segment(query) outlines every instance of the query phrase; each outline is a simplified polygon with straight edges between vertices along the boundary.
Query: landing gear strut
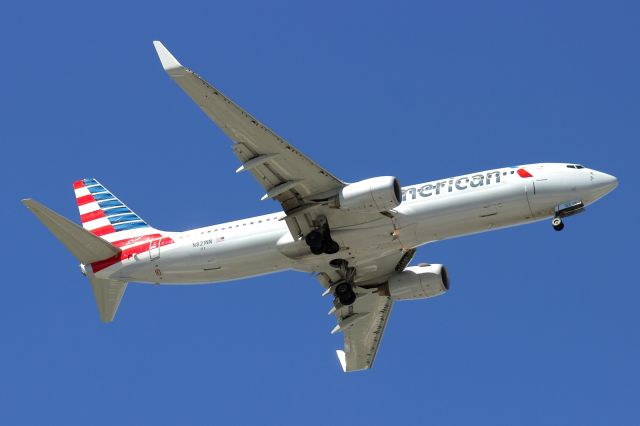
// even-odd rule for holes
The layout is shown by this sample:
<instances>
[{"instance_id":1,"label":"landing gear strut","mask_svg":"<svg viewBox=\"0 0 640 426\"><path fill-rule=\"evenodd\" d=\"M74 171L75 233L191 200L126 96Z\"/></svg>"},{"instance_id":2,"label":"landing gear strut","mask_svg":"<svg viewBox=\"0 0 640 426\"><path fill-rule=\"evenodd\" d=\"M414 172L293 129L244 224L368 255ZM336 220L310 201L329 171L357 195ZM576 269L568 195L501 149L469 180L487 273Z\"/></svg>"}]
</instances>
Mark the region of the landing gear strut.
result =
<instances>
[{"instance_id":1,"label":"landing gear strut","mask_svg":"<svg viewBox=\"0 0 640 426\"><path fill-rule=\"evenodd\" d=\"M561 218L559 217L554 217L552 220L552 225L555 231L561 231L563 228L564 230L564 224Z\"/></svg>"},{"instance_id":2,"label":"landing gear strut","mask_svg":"<svg viewBox=\"0 0 640 426\"><path fill-rule=\"evenodd\" d=\"M338 252L340 248L338 244L333 240L331 238L329 225L325 217L323 216L318 218L319 225L317 229L313 230L306 235L305 241L310 248L311 252L316 255L324 254L334 254Z\"/></svg>"}]
</instances>

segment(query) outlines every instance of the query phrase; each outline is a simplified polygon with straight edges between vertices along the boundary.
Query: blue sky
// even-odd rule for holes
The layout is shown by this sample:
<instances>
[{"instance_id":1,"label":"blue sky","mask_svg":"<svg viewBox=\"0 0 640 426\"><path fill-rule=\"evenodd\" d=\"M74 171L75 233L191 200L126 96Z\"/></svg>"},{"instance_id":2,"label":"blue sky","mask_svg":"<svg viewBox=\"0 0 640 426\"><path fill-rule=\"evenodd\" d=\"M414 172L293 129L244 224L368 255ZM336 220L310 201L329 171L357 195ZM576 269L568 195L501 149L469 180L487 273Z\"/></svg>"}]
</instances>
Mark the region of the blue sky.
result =
<instances>
[{"instance_id":1,"label":"blue sky","mask_svg":"<svg viewBox=\"0 0 640 426\"><path fill-rule=\"evenodd\" d=\"M640 423L640 352L637 263L638 220L637 142L640 136L639 5L635 2L524 2L520 1L384 2L134 2L10 2L0 13L2 65L0 188L6 238L2 250L4 276L0 304L0 422L4 424L341 424L636 425ZM335 321L325 314L331 305L312 276L290 272L220 285L181 287L130 285L114 324L100 324L88 282L80 274L75 260L18 201L31 196L77 221L71 182L82 177L96 177L154 227L180 230L278 210L274 201L259 202L262 191L249 175L233 174L238 165L226 138L162 71L151 42L161 39L176 56L312 158L344 180L353 181L377 175L396 175L404 185L501 166L548 161L581 163L617 176L621 186L557 233L545 222L421 247L415 260L447 264L453 289L441 298L396 304L374 370L345 376L333 352L342 345L341 337L328 334Z\"/></svg>"}]
</instances>

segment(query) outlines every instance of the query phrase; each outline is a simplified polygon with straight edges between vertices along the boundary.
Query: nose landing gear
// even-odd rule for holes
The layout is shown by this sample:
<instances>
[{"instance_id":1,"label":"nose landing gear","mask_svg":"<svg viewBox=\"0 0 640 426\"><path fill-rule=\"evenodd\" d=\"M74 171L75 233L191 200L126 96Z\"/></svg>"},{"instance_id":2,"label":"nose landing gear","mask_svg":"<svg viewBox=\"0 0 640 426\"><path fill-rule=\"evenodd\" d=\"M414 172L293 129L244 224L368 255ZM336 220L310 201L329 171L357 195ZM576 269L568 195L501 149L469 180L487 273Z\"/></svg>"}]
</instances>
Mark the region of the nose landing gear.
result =
<instances>
[{"instance_id":1,"label":"nose landing gear","mask_svg":"<svg viewBox=\"0 0 640 426\"><path fill-rule=\"evenodd\" d=\"M555 231L560 231L564 229L563 218L575 215L581 213L585 211L585 207L584 203L580 200L573 200L556 206L555 211L555 215L552 221L552 225Z\"/></svg>"},{"instance_id":2,"label":"nose landing gear","mask_svg":"<svg viewBox=\"0 0 640 426\"><path fill-rule=\"evenodd\" d=\"M552 220L552 225L555 231L560 231L564 229L564 224L561 217L554 217Z\"/></svg>"}]
</instances>

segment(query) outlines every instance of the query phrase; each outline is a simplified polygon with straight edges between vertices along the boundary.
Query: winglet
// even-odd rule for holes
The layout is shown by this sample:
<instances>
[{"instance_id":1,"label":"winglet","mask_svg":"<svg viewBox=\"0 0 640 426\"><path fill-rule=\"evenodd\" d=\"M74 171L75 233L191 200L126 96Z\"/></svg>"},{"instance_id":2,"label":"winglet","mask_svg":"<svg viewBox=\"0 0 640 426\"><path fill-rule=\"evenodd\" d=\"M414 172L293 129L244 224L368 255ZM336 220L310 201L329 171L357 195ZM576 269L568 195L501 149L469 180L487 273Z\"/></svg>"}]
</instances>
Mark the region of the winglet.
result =
<instances>
[{"instance_id":1,"label":"winglet","mask_svg":"<svg viewBox=\"0 0 640 426\"><path fill-rule=\"evenodd\" d=\"M165 71L170 72L170 71L182 68L182 66L170 52L166 48L160 41L153 41L154 46L156 50L163 67Z\"/></svg>"},{"instance_id":2,"label":"winglet","mask_svg":"<svg viewBox=\"0 0 640 426\"><path fill-rule=\"evenodd\" d=\"M342 350L336 350L336 353L338 357L338 358L344 373L345 372L346 374L346 356L344 351Z\"/></svg>"}]
</instances>

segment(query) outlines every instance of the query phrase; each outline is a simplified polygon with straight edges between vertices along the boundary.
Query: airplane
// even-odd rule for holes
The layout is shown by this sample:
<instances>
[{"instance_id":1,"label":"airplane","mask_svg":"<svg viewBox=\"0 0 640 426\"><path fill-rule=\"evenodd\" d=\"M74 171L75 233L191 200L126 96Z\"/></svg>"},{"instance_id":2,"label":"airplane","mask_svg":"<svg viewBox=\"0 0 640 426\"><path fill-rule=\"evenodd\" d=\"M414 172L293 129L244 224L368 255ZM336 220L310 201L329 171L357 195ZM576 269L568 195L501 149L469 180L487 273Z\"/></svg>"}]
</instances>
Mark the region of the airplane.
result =
<instances>
[{"instance_id":1,"label":"airplane","mask_svg":"<svg viewBox=\"0 0 640 426\"><path fill-rule=\"evenodd\" d=\"M336 351L342 370L348 372L369 369L373 364L394 302L434 297L446 293L450 286L448 270L441 264L419 263L409 267L418 247L432 242L549 219L555 231L563 230L565 218L585 211L586 207L616 188L618 181L614 176L573 163L543 163L504 167L402 187L394 176L379 176L352 183L342 181L314 162L177 60L159 41L153 41L163 69L233 142L232 148L241 163L237 173L251 173L266 192L261 200L274 199L281 204L283 211L181 232L167 232L152 227L94 178L80 179L73 184L82 227L32 199L21 200L80 262L81 272L90 280L102 322L112 322L129 282L160 284L198 284L222 282L288 270L312 273L333 301L329 314L335 315L337 324L331 333L344 333L344 348Z\"/></svg>"}]
</instances>

